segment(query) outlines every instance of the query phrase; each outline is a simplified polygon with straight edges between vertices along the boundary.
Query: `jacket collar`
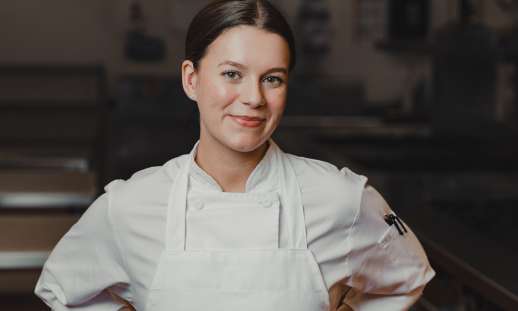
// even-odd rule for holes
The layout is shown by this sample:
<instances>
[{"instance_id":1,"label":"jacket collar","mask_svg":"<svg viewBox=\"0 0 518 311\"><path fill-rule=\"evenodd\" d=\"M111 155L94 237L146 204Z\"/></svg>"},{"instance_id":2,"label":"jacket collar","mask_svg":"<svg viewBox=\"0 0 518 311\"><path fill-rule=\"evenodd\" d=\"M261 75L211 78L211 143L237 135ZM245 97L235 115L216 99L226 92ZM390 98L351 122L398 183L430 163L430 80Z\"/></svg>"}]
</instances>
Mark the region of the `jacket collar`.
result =
<instances>
[{"instance_id":1,"label":"jacket collar","mask_svg":"<svg viewBox=\"0 0 518 311\"><path fill-rule=\"evenodd\" d=\"M278 155L281 151L272 139L268 139L269 146L265 154L249 176L246 183L245 190L246 193L260 191L269 191L276 187L277 183L277 170L274 168L280 165ZM190 153L188 161L191 161L190 179L191 187L200 188L208 190L212 190L221 192L223 191L219 184L206 172L196 163L195 158L198 148L199 142L198 140Z\"/></svg>"}]
</instances>

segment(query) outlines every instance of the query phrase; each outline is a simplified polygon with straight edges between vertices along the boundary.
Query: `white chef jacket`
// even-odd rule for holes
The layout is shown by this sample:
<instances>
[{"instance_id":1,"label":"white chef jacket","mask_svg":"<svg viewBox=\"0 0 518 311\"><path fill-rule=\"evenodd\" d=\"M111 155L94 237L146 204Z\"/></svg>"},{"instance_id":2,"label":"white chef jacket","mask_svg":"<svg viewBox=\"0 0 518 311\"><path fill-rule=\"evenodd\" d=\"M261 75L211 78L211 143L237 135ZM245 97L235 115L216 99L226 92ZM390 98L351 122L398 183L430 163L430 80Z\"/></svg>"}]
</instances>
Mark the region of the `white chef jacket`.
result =
<instances>
[{"instance_id":1,"label":"white chef jacket","mask_svg":"<svg viewBox=\"0 0 518 311\"><path fill-rule=\"evenodd\" d=\"M53 310L72 310L91 311L118 310L121 306L111 298L105 290L109 289L134 304L139 311L143 309L154 277L160 255L164 247L167 204L172 183L180 169L190 161L192 166L189 177L187 201L187 215L200 204L197 193L223 191L216 181L199 167L194 160L197 149L196 144L191 153L174 158L163 165L144 169L134 174L127 180L116 180L106 185L104 194L97 198L73 227L61 239L46 262L34 292ZM356 310L405 310L417 300L426 284L435 275L420 244L411 230L402 236L384 221L384 215L393 212L382 197L372 186L366 186L367 178L344 168L340 169L326 162L287 154L297 177L301 192L308 247L315 257L327 288L341 280L354 289L348 293L347 302ZM261 193L274 190L276 171L272 169L274 159L273 152L283 152L271 143L266 154L247 179L245 193ZM282 218L280 224L280 248L287 243Z\"/></svg>"}]
</instances>

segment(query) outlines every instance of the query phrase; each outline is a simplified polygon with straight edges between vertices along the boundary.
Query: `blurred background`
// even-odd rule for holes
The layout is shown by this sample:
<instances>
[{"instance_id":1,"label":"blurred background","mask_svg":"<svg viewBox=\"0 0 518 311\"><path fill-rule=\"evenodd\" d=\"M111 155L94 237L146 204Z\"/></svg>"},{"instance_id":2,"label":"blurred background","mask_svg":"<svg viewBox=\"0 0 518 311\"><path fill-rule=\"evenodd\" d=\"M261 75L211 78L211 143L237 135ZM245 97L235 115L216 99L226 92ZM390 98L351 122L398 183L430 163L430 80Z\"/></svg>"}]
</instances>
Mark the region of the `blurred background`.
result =
<instances>
[{"instance_id":1,"label":"blurred background","mask_svg":"<svg viewBox=\"0 0 518 311\"><path fill-rule=\"evenodd\" d=\"M400 216L410 224L422 242L437 273L414 310L518 310L518 210L518 78L515 73L518 60L518 0L273 0L288 18L296 33L299 61L290 81L287 112L274 138L285 151L330 162L367 176ZM56 0L48 1L20 0L0 2L0 310L48 310L32 293L40 269L53 246L113 178L128 178L139 169L159 165L190 150L198 135L196 106L183 93L179 76L186 29L191 18L208 0Z\"/></svg>"}]
</instances>

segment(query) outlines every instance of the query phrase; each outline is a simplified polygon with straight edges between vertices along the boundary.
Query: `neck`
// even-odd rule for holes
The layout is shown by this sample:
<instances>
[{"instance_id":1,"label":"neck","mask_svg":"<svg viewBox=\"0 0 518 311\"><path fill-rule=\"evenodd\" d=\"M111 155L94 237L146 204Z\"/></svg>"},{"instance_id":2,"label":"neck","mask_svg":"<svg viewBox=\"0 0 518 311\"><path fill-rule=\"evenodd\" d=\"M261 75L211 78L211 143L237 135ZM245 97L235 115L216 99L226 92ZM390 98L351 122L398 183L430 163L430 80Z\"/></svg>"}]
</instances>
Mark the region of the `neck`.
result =
<instances>
[{"instance_id":1,"label":"neck","mask_svg":"<svg viewBox=\"0 0 518 311\"><path fill-rule=\"evenodd\" d=\"M248 152L242 152L236 151L220 143L213 139L204 139L200 136L200 141L198 147L195 160L199 167L212 177L220 186L224 192L245 192L247 179L261 160L268 149L268 141L255 150Z\"/></svg>"}]
</instances>

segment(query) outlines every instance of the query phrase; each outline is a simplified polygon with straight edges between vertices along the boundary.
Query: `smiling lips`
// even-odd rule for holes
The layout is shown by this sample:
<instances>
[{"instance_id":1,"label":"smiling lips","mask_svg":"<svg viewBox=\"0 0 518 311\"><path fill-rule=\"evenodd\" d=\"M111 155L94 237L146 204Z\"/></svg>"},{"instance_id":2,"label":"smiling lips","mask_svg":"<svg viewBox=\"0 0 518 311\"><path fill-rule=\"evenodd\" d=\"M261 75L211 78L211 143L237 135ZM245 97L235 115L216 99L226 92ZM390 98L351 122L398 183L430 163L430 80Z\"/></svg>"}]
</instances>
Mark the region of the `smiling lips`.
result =
<instances>
[{"instance_id":1,"label":"smiling lips","mask_svg":"<svg viewBox=\"0 0 518 311\"><path fill-rule=\"evenodd\" d=\"M230 115L232 119L240 125L245 127L249 127L252 128L260 126L265 120L264 118L254 117L244 116L240 116Z\"/></svg>"}]
</instances>

